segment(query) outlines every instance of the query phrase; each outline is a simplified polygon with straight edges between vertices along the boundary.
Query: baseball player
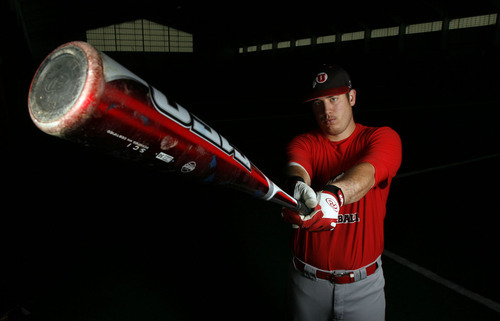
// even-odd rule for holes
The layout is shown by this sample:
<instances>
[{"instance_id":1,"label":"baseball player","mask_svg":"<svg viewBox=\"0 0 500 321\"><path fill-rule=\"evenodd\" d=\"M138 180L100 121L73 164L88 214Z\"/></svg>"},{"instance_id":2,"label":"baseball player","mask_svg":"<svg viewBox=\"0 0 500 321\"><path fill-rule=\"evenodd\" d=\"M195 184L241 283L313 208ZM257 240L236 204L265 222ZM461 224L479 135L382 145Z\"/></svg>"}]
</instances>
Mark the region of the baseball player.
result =
<instances>
[{"instance_id":1,"label":"baseball player","mask_svg":"<svg viewBox=\"0 0 500 321\"><path fill-rule=\"evenodd\" d=\"M385 319L384 279L381 258L384 245L384 219L386 212L386 203L392 179L400 167L402 150L400 136L389 127L368 127L354 122L352 109L356 102L356 90L352 88L350 78L346 71L338 66L324 66L314 79L311 93L304 102L311 104L319 129L294 137L287 147L289 187L295 198L302 201L313 210L309 215L301 215L289 209L283 209L282 217L294 227L291 244L294 256L291 271L291 308L295 320L312 320L378 321Z\"/></svg>"}]
</instances>

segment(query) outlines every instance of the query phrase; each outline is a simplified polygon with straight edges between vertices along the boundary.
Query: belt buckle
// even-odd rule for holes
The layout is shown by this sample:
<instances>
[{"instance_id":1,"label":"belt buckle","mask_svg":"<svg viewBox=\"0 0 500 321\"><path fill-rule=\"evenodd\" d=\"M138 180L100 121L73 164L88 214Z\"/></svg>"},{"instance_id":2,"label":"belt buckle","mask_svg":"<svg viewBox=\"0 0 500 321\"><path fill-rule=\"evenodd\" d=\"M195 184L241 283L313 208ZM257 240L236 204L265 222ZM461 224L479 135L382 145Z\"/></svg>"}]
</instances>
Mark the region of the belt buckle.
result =
<instances>
[{"instance_id":1,"label":"belt buckle","mask_svg":"<svg viewBox=\"0 0 500 321\"><path fill-rule=\"evenodd\" d=\"M334 277L341 277L345 276L349 274L352 274L352 277L355 275L351 272L347 271L345 272L333 272L332 275Z\"/></svg>"},{"instance_id":2,"label":"belt buckle","mask_svg":"<svg viewBox=\"0 0 500 321\"><path fill-rule=\"evenodd\" d=\"M341 278L345 276L349 276L349 281L347 282L341 282L340 284L346 283L350 283L354 282L355 276L354 272L350 271L345 271L347 272L336 272L332 273L330 282L335 283L340 282L339 281L338 279L337 282L334 282L337 280L335 279Z\"/></svg>"}]
</instances>

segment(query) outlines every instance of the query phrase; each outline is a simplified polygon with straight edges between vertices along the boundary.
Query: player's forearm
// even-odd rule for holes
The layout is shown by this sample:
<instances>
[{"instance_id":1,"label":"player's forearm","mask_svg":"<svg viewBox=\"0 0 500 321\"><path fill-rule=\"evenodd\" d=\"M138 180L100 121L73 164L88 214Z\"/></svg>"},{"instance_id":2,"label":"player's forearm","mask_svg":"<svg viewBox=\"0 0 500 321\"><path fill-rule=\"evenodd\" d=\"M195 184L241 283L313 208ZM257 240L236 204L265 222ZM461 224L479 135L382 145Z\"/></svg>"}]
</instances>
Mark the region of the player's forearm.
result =
<instances>
[{"instance_id":1,"label":"player's forearm","mask_svg":"<svg viewBox=\"0 0 500 321\"><path fill-rule=\"evenodd\" d=\"M375 169L372 164L366 163L360 163L347 171L332 184L338 187L342 190L344 197L344 204L350 204L358 201L365 196L368 191L374 186L375 182Z\"/></svg>"},{"instance_id":2,"label":"player's forearm","mask_svg":"<svg viewBox=\"0 0 500 321\"><path fill-rule=\"evenodd\" d=\"M308 173L300 166L292 165L290 165L287 170L287 175L291 177L296 176L301 177L308 186L312 185L311 184L311 180Z\"/></svg>"},{"instance_id":3,"label":"player's forearm","mask_svg":"<svg viewBox=\"0 0 500 321\"><path fill-rule=\"evenodd\" d=\"M358 201L365 196L368 191L375 185L375 168L370 163L360 163L347 171L331 184L338 187L342 190L344 197L344 204L350 204ZM311 184L311 180L307 172L301 166L289 166L287 172L288 176L298 176L303 178L305 183L310 186Z\"/></svg>"}]
</instances>

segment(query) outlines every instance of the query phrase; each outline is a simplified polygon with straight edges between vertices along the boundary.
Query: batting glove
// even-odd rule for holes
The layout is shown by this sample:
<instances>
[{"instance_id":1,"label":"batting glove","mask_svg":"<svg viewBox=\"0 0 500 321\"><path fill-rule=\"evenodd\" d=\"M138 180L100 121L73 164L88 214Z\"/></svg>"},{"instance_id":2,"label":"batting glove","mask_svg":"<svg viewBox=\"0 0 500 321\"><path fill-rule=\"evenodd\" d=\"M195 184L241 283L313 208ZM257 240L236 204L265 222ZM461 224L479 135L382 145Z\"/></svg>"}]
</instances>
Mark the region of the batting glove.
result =
<instances>
[{"instance_id":1,"label":"batting glove","mask_svg":"<svg viewBox=\"0 0 500 321\"><path fill-rule=\"evenodd\" d=\"M332 185L326 185L323 190L317 193L317 204L311 214L305 215L301 215L294 211L283 207L282 213L283 219L287 222L291 223L294 228L300 228L305 229L311 232L326 231L331 231L336 227L340 207L343 206L343 202L344 198L341 189Z\"/></svg>"},{"instance_id":2,"label":"batting glove","mask_svg":"<svg viewBox=\"0 0 500 321\"><path fill-rule=\"evenodd\" d=\"M287 183L288 187L287 189L290 194L297 200L302 202L308 207L312 209L317 205L317 196L315 191L311 187L306 184L302 178L298 176L295 176L290 178L289 182Z\"/></svg>"}]
</instances>

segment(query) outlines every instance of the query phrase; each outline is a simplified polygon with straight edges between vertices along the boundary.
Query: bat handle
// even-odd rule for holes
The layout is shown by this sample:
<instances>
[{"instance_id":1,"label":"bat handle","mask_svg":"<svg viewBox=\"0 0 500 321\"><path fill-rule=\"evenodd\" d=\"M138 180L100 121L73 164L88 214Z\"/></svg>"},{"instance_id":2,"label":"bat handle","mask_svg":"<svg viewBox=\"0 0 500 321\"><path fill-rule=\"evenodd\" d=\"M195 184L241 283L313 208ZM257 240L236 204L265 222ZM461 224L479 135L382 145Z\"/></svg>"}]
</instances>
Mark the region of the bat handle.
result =
<instances>
[{"instance_id":1,"label":"bat handle","mask_svg":"<svg viewBox=\"0 0 500 321\"><path fill-rule=\"evenodd\" d=\"M298 201L295 210L296 211L300 214L302 215L306 215L310 214L313 210L309 208L302 202Z\"/></svg>"},{"instance_id":2,"label":"bat handle","mask_svg":"<svg viewBox=\"0 0 500 321\"><path fill-rule=\"evenodd\" d=\"M308 208L305 204L297 200L285 192L276 185L273 182L269 181L269 190L268 194L264 198L264 199L272 201L284 206L302 215L309 215L312 211L312 209Z\"/></svg>"}]
</instances>

